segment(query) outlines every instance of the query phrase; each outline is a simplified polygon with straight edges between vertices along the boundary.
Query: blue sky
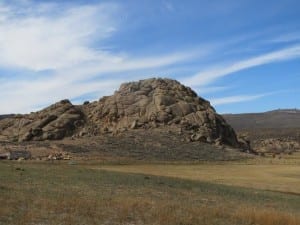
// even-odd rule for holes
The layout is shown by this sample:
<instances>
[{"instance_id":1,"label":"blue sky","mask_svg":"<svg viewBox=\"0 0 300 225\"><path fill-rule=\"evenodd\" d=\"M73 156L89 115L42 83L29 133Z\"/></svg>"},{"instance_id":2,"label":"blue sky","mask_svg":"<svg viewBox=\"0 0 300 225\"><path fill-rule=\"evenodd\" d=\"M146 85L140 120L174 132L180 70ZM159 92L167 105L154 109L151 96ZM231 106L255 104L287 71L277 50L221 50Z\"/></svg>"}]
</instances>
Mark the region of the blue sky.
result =
<instances>
[{"instance_id":1,"label":"blue sky","mask_svg":"<svg viewBox=\"0 0 300 225\"><path fill-rule=\"evenodd\" d=\"M164 77L176 79L186 85L190 86L201 96L209 100L219 113L259 112L281 108L300 108L300 2L296 0L261 1L255 0L184 0L129 0L91 1L75 0L71 1L23 0L0 0L0 114L11 113L26 113L37 110L62 99L69 98L75 104L79 104L86 100L96 100L103 96L112 94L121 83L154 77Z\"/></svg>"}]
</instances>

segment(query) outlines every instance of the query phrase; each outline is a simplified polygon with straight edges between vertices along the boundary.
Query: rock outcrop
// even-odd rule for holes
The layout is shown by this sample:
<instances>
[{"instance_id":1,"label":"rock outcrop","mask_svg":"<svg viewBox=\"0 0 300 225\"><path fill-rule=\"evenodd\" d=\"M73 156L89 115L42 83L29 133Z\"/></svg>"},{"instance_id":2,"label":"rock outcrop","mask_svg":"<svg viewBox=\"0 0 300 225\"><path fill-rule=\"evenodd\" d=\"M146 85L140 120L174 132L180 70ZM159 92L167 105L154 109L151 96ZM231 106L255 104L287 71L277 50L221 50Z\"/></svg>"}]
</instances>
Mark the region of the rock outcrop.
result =
<instances>
[{"instance_id":1,"label":"rock outcrop","mask_svg":"<svg viewBox=\"0 0 300 225\"><path fill-rule=\"evenodd\" d=\"M298 141L286 138L269 138L267 139L263 139L255 141L255 143L254 147L257 152L264 153L290 153L295 152L300 150L300 144Z\"/></svg>"},{"instance_id":2,"label":"rock outcrop","mask_svg":"<svg viewBox=\"0 0 300 225\"><path fill-rule=\"evenodd\" d=\"M17 115L12 118L8 118L1 120L0 125L0 138L5 140L14 141L31 141L54 140L61 139L74 133L77 127L84 124L83 115L80 109L72 104L67 100L63 100L55 104L38 112L25 115Z\"/></svg>"},{"instance_id":3,"label":"rock outcrop","mask_svg":"<svg viewBox=\"0 0 300 225\"><path fill-rule=\"evenodd\" d=\"M61 139L68 136L79 137L87 135L100 135L104 133L114 133L125 132L129 129L163 129L167 128L181 133L187 141L197 141L211 143L218 145L229 145L235 147L241 147L234 131L219 114L217 114L209 102L200 97L191 89L174 80L168 79L157 79L153 78L136 82L124 83L112 96L104 97L96 102L85 102L83 105L77 106L72 105L68 100L64 100L36 113L32 113L28 115L20 115L13 118L7 118L0 121L0 139L4 140L6 139L18 141L43 140L48 140Z\"/></svg>"},{"instance_id":4,"label":"rock outcrop","mask_svg":"<svg viewBox=\"0 0 300 225\"><path fill-rule=\"evenodd\" d=\"M191 89L174 80L166 79L148 79L135 82L126 83L121 85L120 89L111 96L102 98L97 102L85 105L85 109L88 113L88 121L92 124L98 124L95 130L102 131L121 132L127 129L136 129L140 128L145 129L169 126L177 127L182 131L189 131L190 135L190 141L201 141L210 143L215 142L222 144L226 144L237 147L238 143L234 130L229 126L221 116L217 114L209 102L201 98Z\"/></svg>"}]
</instances>

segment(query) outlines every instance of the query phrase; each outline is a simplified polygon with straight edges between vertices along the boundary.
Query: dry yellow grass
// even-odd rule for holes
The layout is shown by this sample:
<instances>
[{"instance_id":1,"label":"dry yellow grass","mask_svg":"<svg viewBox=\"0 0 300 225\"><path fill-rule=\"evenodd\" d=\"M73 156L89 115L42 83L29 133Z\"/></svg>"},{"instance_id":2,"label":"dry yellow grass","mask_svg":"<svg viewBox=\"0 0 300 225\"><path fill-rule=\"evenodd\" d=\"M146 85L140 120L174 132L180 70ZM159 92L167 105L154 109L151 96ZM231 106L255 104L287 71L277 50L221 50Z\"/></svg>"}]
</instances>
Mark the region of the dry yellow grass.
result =
<instances>
[{"instance_id":1,"label":"dry yellow grass","mask_svg":"<svg viewBox=\"0 0 300 225\"><path fill-rule=\"evenodd\" d=\"M268 164L263 165L233 164L226 163L218 165L214 164L184 165L155 165L151 164L147 165L119 165L95 167L94 168L120 172L145 174L159 176L163 176L180 178L200 181L204 181L222 184L253 188L265 190L270 190L291 193L300 194L300 165L276 164L278 165Z\"/></svg>"},{"instance_id":2,"label":"dry yellow grass","mask_svg":"<svg viewBox=\"0 0 300 225\"><path fill-rule=\"evenodd\" d=\"M291 214L272 209L265 209L251 208L247 207L249 208L243 208L238 210L233 216L234 218L239 220L242 224L247 224L266 225L299 225L300 221L299 222L299 217L296 216Z\"/></svg>"},{"instance_id":3,"label":"dry yellow grass","mask_svg":"<svg viewBox=\"0 0 300 225\"><path fill-rule=\"evenodd\" d=\"M119 173L107 171L97 169L91 169L92 165L79 164L71 165L63 163L34 163L29 161L20 163L12 162L0 163L0 224L26 225L41 224L49 225L60 224L73 224L146 225L260 225L300 225L300 195L294 195L249 189L203 182L191 181L187 179L176 179L165 177L149 176L126 173ZM220 172L220 166L226 166L230 169L230 165L152 165L152 168L163 169L178 168L185 167L188 172L201 168L217 168ZM131 166L136 169L149 167L150 165ZM111 168L131 168L128 167L111 166ZM242 169L241 165L231 165Z\"/></svg>"},{"instance_id":4,"label":"dry yellow grass","mask_svg":"<svg viewBox=\"0 0 300 225\"><path fill-rule=\"evenodd\" d=\"M216 206L198 206L166 199L154 200L146 196L143 198L138 199L130 197L122 197L111 199L104 201L99 201L96 199L90 199L74 197L72 198L63 198L59 201L54 201L50 199L46 200L39 199L32 202L34 206L39 206L39 210L27 210L20 214L14 224L24 225L39 224L55 225L58 224L70 225L79 224L103 224L122 225L126 224L143 225L200 225L258 225L299 225L300 221L300 217L286 212L280 212L277 210L243 206L240 208L232 210L224 205Z\"/></svg>"}]
</instances>

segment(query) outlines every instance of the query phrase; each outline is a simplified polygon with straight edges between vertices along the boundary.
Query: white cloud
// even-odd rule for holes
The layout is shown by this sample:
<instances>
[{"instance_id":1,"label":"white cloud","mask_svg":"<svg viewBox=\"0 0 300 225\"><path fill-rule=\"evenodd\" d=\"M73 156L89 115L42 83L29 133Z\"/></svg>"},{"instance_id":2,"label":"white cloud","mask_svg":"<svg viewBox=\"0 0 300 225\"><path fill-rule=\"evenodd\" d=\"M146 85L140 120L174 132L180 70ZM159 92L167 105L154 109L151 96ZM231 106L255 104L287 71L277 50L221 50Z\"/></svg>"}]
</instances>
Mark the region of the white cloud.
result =
<instances>
[{"instance_id":1,"label":"white cloud","mask_svg":"<svg viewBox=\"0 0 300 225\"><path fill-rule=\"evenodd\" d=\"M227 90L233 87L225 86L210 86L204 87L206 86L202 86L200 87L199 87L195 89L199 95L210 93L218 92Z\"/></svg>"},{"instance_id":2,"label":"white cloud","mask_svg":"<svg viewBox=\"0 0 300 225\"><path fill-rule=\"evenodd\" d=\"M72 68L83 69L91 68L98 72L115 72L148 68L159 67L172 64L185 59L195 57L195 52L172 53L161 55L152 56L145 58L135 58L124 53L120 54L110 52L106 50L102 50L101 41L117 31L117 15L120 11L119 7L114 4L103 4L87 6L74 6L70 8L62 9L56 5L46 5L43 4L35 6L36 10L23 9L22 13L14 13L14 9L7 6L3 9L5 19L0 22L0 49L1 53L0 58L0 64L3 67L21 67L27 69L36 71L45 70L64 70ZM36 13L36 11L46 11L47 8L50 12L41 15ZM97 48L93 47L93 42L97 42ZM63 13L56 11L63 10Z\"/></svg>"},{"instance_id":3,"label":"white cloud","mask_svg":"<svg viewBox=\"0 0 300 225\"><path fill-rule=\"evenodd\" d=\"M99 82L78 82L74 83L66 81L66 83L63 79L55 78L45 78L40 80L30 81L6 82L4 84L0 84L1 93L0 104L1 105L0 114L15 113L20 113L29 112L34 110L42 106L46 106L62 99L66 98L71 99L82 95L86 93L91 93L96 92L99 97L108 94L112 94L112 90L116 89L119 84L118 80L112 79L107 79L103 81Z\"/></svg>"},{"instance_id":4,"label":"white cloud","mask_svg":"<svg viewBox=\"0 0 300 225\"><path fill-rule=\"evenodd\" d=\"M88 46L95 40L91 37L97 37L98 41L109 36L115 30L116 22L114 15L117 8L114 4L105 5L107 4L92 6L79 6L63 9L57 6L56 7L43 4L38 4L34 7L35 11L31 9L32 5L28 6L20 11L20 7L16 10L13 6L2 7L2 16L0 22L0 49L1 53L0 58L0 65L7 67L21 67L32 70L58 69L67 67L91 60L95 58L107 57L107 54L92 49ZM51 14L47 13L41 14L36 12L43 12L50 9Z\"/></svg>"},{"instance_id":5,"label":"white cloud","mask_svg":"<svg viewBox=\"0 0 300 225\"><path fill-rule=\"evenodd\" d=\"M94 77L104 77L108 75L113 76L112 73L117 73L129 71L136 71L141 70L144 74L146 69L156 68L158 69L162 67L173 65L179 62L182 62L195 57L195 53L185 52L181 53L172 53L164 55L158 55L155 57L136 58L131 56L124 56L120 57L110 58L110 60L106 59L95 61L77 66L63 70L58 71L57 76L64 76L64 79L69 79L73 81L78 81L87 79L86 75L90 79Z\"/></svg>"},{"instance_id":6,"label":"white cloud","mask_svg":"<svg viewBox=\"0 0 300 225\"><path fill-rule=\"evenodd\" d=\"M243 102L255 100L266 96L270 94L261 94L259 95L241 95L233 96L218 98L211 99L210 101L213 106L215 106L229 104Z\"/></svg>"},{"instance_id":7,"label":"white cloud","mask_svg":"<svg viewBox=\"0 0 300 225\"><path fill-rule=\"evenodd\" d=\"M177 69L184 61L189 63L185 65L187 73L193 70L190 66L195 66L195 61L203 58L213 52L235 46L239 42L243 42L245 38L232 38L228 42L216 43L192 50L180 51L172 51L140 57L135 56L127 52L116 52L114 48L110 49L105 44L110 37L117 35L121 26L126 26L129 21L121 21L123 10L121 6L115 3L85 4L76 5L75 3L41 3L37 1L26 0L18 1L0 3L0 72L4 69L6 74L0 74L0 113L26 113L64 98L73 99L91 93L95 96L100 96L110 94L117 88L121 82L160 75L159 72L168 70L172 67L172 74L178 78ZM215 67L205 70L193 76L188 75L180 81L189 86L196 87L200 94L226 90L229 87L206 86L219 78L235 72L256 66L297 57L300 57L300 45L298 45L237 62L221 67ZM264 96L258 95L244 95L213 99L212 102L217 105L257 99ZM13 70L21 71L18 79L13 80L8 73ZM175 7L168 1L164 2L166 9L172 11ZM134 74L127 78L125 72ZM154 75L149 70L156 71ZM47 74L42 72L47 69Z\"/></svg>"},{"instance_id":8,"label":"white cloud","mask_svg":"<svg viewBox=\"0 0 300 225\"><path fill-rule=\"evenodd\" d=\"M200 72L193 76L188 78L183 81L186 85L197 86L202 86L207 85L217 79L239 71L258 66L262 65L291 59L300 57L300 45L296 45L291 47L290 47L265 54L248 59L236 62L232 64L226 66L220 67L214 67L210 69Z\"/></svg>"},{"instance_id":9,"label":"white cloud","mask_svg":"<svg viewBox=\"0 0 300 225\"><path fill-rule=\"evenodd\" d=\"M106 94L110 94L118 87L120 83L125 81L127 77L115 79L111 73L129 71L136 71L153 68L165 67L195 57L195 51L154 55L138 58L126 53L119 54L106 50L101 50L103 40L115 34L118 30L117 14L121 13L120 6L113 4L83 5L75 5L68 7L55 4L40 4L27 1L20 8L7 4L0 4L1 15L0 20L0 68L26 70L26 73L16 80L11 80L7 74L0 74L0 103L1 107L0 113L21 113L30 112L38 106L50 104L61 99L67 98L72 99L88 93L97 93L99 97ZM45 75L39 71L50 70L49 74ZM143 78L142 74L133 77L138 79ZM33 74L35 78L31 78L28 74Z\"/></svg>"}]
</instances>

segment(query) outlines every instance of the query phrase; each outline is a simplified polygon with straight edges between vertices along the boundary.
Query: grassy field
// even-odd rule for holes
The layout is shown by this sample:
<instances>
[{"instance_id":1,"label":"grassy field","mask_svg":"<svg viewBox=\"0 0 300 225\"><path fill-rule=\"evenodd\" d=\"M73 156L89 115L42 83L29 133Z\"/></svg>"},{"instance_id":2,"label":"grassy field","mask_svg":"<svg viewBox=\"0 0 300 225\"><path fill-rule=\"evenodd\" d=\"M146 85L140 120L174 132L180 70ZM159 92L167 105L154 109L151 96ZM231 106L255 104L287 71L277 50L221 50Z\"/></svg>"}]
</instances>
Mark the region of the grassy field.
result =
<instances>
[{"instance_id":1,"label":"grassy field","mask_svg":"<svg viewBox=\"0 0 300 225\"><path fill-rule=\"evenodd\" d=\"M300 225L299 165L295 164L276 165L276 168L268 164L249 165L245 163L225 164L210 164L176 165L108 165L104 166L97 162L87 163L80 162L73 164L66 162L15 162L8 161L0 163L0 224L118 224L135 225L150 224L177 225L196 225L200 224L215 225Z\"/></svg>"},{"instance_id":2,"label":"grassy field","mask_svg":"<svg viewBox=\"0 0 300 225\"><path fill-rule=\"evenodd\" d=\"M109 166L103 166L102 169L119 172L130 173L148 174L148 175L172 177L197 181L203 181L234 186L253 188L265 190L277 191L281 192L292 193L300 195L300 165L276 165L272 164L264 165L257 165L235 164L231 165L227 164L215 165L217 164L195 165L155 165L151 164L145 165L131 165Z\"/></svg>"}]
</instances>

